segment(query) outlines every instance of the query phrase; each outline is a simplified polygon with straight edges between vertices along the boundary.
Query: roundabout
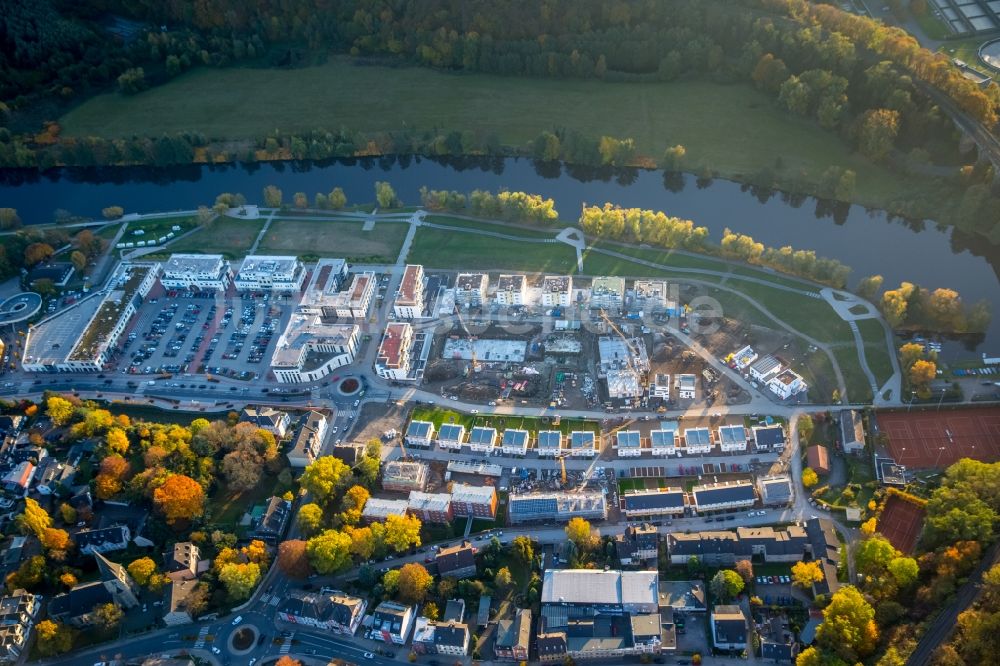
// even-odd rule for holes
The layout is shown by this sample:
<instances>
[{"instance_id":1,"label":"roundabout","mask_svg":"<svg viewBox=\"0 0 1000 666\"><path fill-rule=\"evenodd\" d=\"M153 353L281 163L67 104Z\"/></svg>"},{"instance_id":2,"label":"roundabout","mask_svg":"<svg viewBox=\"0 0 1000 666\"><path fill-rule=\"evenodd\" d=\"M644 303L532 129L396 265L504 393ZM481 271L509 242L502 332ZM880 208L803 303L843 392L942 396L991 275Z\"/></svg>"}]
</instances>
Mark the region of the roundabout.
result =
<instances>
[{"instance_id":1,"label":"roundabout","mask_svg":"<svg viewBox=\"0 0 1000 666\"><path fill-rule=\"evenodd\" d=\"M347 377L339 382L337 389L338 393L344 396L351 396L357 393L360 389L361 385L358 379L353 377Z\"/></svg>"},{"instance_id":2,"label":"roundabout","mask_svg":"<svg viewBox=\"0 0 1000 666\"><path fill-rule=\"evenodd\" d=\"M232 633L229 638L229 650L234 654L245 654L252 650L256 643L258 636L258 631L256 627L252 625L243 625Z\"/></svg>"},{"instance_id":3,"label":"roundabout","mask_svg":"<svg viewBox=\"0 0 1000 666\"><path fill-rule=\"evenodd\" d=\"M0 325L17 323L25 320L33 316L40 310L42 303L42 298L39 294L32 292L22 292L6 299L0 305Z\"/></svg>"}]
</instances>

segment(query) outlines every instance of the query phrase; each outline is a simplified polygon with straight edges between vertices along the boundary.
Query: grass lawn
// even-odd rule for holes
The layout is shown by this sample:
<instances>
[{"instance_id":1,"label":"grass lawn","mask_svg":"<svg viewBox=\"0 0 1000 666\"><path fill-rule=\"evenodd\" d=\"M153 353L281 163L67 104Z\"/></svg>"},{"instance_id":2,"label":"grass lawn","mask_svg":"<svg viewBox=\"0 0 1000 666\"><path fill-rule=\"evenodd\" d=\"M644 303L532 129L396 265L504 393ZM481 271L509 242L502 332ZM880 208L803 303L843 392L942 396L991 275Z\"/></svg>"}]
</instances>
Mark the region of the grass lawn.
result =
<instances>
[{"instance_id":1,"label":"grass lawn","mask_svg":"<svg viewBox=\"0 0 1000 666\"><path fill-rule=\"evenodd\" d=\"M354 262L394 263L407 233L408 225L404 223L379 221L371 231L362 231L364 223L299 219L274 219L257 250L262 254L294 254L299 256L342 257Z\"/></svg>"},{"instance_id":2,"label":"grass lawn","mask_svg":"<svg viewBox=\"0 0 1000 666\"><path fill-rule=\"evenodd\" d=\"M848 393L848 397L851 402L857 402L870 401L873 396L867 377L861 367L856 347L853 345L834 348L833 353L842 372Z\"/></svg>"},{"instance_id":3,"label":"grass lawn","mask_svg":"<svg viewBox=\"0 0 1000 666\"><path fill-rule=\"evenodd\" d=\"M845 508L851 506L856 506L865 509L877 486L870 461L865 457L844 456L844 462L847 468L846 483L842 486L832 487L820 495L821 499L836 507Z\"/></svg>"},{"instance_id":4,"label":"grass lawn","mask_svg":"<svg viewBox=\"0 0 1000 666\"><path fill-rule=\"evenodd\" d=\"M104 240L110 241L117 233L122 223L112 223L102 227L97 231L94 232L96 236ZM92 226L90 230L94 230Z\"/></svg>"},{"instance_id":5,"label":"grass lawn","mask_svg":"<svg viewBox=\"0 0 1000 666\"><path fill-rule=\"evenodd\" d=\"M554 238L563 226L559 225L555 228L546 230L542 229L532 229L516 225L510 225L499 222L493 222L486 220L470 220L443 215L428 215L424 220L425 222L454 227L476 229L528 238Z\"/></svg>"},{"instance_id":6,"label":"grass lawn","mask_svg":"<svg viewBox=\"0 0 1000 666\"><path fill-rule=\"evenodd\" d=\"M167 247L171 253L213 253L222 254L230 259L244 257L265 224L263 219L251 220L219 217L187 237Z\"/></svg>"},{"instance_id":7,"label":"grass lawn","mask_svg":"<svg viewBox=\"0 0 1000 666\"><path fill-rule=\"evenodd\" d=\"M891 352L887 347L882 326L878 321L870 319L857 321L860 332L865 343L865 349L866 357L869 367L874 374L880 387L891 377L893 370L890 353L895 353L895 349Z\"/></svg>"},{"instance_id":8,"label":"grass lawn","mask_svg":"<svg viewBox=\"0 0 1000 666\"><path fill-rule=\"evenodd\" d=\"M929 9L928 11L922 14L913 14L915 19L927 37L934 40L942 40L946 39L954 34L945 22L935 16ZM974 59L970 64L976 62Z\"/></svg>"},{"instance_id":9,"label":"grass lawn","mask_svg":"<svg viewBox=\"0 0 1000 666\"><path fill-rule=\"evenodd\" d=\"M984 37L972 37L972 38L948 40L939 48L939 52L946 54L950 58L957 58L965 62L976 69L988 74L993 73L979 59L978 51L980 46L988 39Z\"/></svg>"},{"instance_id":10,"label":"grass lawn","mask_svg":"<svg viewBox=\"0 0 1000 666\"><path fill-rule=\"evenodd\" d=\"M418 132L438 129L497 134L505 145L522 145L554 127L575 130L594 138L604 135L634 138L639 152L658 159L668 145L684 144L691 168L706 165L724 176L737 177L773 167L774 155L782 155L781 175L819 182L822 173L832 164L857 172L857 201L873 205L916 199L931 203L953 189L931 178L896 174L861 157L834 133L821 130L815 123L783 111L775 100L747 84L726 85L702 81L623 83L440 72L425 68L357 66L340 56L322 65L291 70L258 68L197 68L159 87L131 96L110 93L94 97L58 119L64 136L124 137L198 131L213 139L241 139L260 136L273 131L298 132L320 128L362 131L392 131L404 126ZM362 96L344 95L344 90L365 90Z\"/></svg>"},{"instance_id":11,"label":"grass lawn","mask_svg":"<svg viewBox=\"0 0 1000 666\"><path fill-rule=\"evenodd\" d=\"M422 264L427 268L438 268L447 269L476 267L482 269L504 269L563 274L573 271L577 265L575 251L567 245L560 243L528 243L471 234L457 233L440 229L418 228L407 258L407 263Z\"/></svg>"},{"instance_id":12,"label":"grass lawn","mask_svg":"<svg viewBox=\"0 0 1000 666\"><path fill-rule=\"evenodd\" d=\"M123 238L130 240L156 239L171 232L179 235L197 226L197 219L193 216L175 217L147 218L129 222ZM138 230L144 231L143 235L136 237L133 233ZM173 231L174 226L180 227L179 231Z\"/></svg>"}]
</instances>

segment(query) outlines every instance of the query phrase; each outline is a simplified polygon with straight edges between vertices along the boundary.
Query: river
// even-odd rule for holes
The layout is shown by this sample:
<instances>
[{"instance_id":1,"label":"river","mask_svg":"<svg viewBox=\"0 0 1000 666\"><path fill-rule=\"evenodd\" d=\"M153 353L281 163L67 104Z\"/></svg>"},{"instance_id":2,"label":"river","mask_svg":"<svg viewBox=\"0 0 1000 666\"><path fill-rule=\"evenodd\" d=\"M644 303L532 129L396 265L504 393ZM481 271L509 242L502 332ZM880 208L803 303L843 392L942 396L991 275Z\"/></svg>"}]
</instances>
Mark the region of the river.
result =
<instances>
[{"instance_id":1,"label":"river","mask_svg":"<svg viewBox=\"0 0 1000 666\"><path fill-rule=\"evenodd\" d=\"M193 208L202 204L211 205L219 192L243 192L251 202L260 200L262 188L272 183L282 189L286 202L299 190L311 196L341 186L351 203L372 201L374 181L388 180L405 203L418 203L420 186L468 192L475 188L520 190L552 197L563 217L572 220L584 202L661 210L708 227L716 241L726 227L748 234L767 245L816 250L818 255L836 258L852 268L852 284L865 275L882 274L889 288L906 279L929 288L946 287L956 289L968 303L986 298L995 308L1000 302L1000 247L932 223L907 221L857 205L831 204L812 198L759 191L726 180L700 182L692 175L666 174L654 170L581 168L514 158L462 158L444 160L408 157L341 160L321 163L272 163L162 168L104 168L55 170L44 174L25 171L0 171L0 206L16 208L26 224L51 222L57 208L74 214L98 217L104 206L120 205L128 212L151 212ZM968 356L970 351L1000 354L1000 310L983 341L945 345L944 358Z\"/></svg>"}]
</instances>

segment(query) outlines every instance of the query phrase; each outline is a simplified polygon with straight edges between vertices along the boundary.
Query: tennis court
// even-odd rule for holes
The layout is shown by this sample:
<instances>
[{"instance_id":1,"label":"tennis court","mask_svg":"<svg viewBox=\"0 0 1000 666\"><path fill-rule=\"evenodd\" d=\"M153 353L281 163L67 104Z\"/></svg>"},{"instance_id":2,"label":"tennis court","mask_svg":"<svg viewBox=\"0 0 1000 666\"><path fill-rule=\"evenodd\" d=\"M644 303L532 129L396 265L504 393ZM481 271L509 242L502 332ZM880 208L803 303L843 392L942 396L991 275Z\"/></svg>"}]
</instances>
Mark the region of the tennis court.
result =
<instances>
[{"instance_id":1,"label":"tennis court","mask_svg":"<svg viewBox=\"0 0 1000 666\"><path fill-rule=\"evenodd\" d=\"M946 467L964 457L990 462L1000 461L1000 407L923 411L904 411L878 412L877 417L878 428L888 437L888 449L897 463L911 469Z\"/></svg>"},{"instance_id":2,"label":"tennis court","mask_svg":"<svg viewBox=\"0 0 1000 666\"><path fill-rule=\"evenodd\" d=\"M885 504L877 522L877 531L883 535L898 550L905 554L912 553L921 532L925 515L925 509L894 494L890 494L887 498Z\"/></svg>"}]
</instances>

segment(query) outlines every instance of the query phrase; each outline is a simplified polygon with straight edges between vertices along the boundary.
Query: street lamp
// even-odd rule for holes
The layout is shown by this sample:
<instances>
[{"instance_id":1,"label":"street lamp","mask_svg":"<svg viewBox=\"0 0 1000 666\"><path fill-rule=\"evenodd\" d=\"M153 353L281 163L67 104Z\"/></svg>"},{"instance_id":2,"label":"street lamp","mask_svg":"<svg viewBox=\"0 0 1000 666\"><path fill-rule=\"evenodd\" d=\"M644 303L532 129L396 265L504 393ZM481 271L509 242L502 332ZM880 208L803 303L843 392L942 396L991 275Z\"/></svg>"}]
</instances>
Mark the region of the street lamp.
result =
<instances>
[{"instance_id":1,"label":"street lamp","mask_svg":"<svg viewBox=\"0 0 1000 666\"><path fill-rule=\"evenodd\" d=\"M912 405L915 398L915 393L917 393L913 390L911 390L911 399L908 404L908 407L907 412L909 413L912 408Z\"/></svg>"}]
</instances>

